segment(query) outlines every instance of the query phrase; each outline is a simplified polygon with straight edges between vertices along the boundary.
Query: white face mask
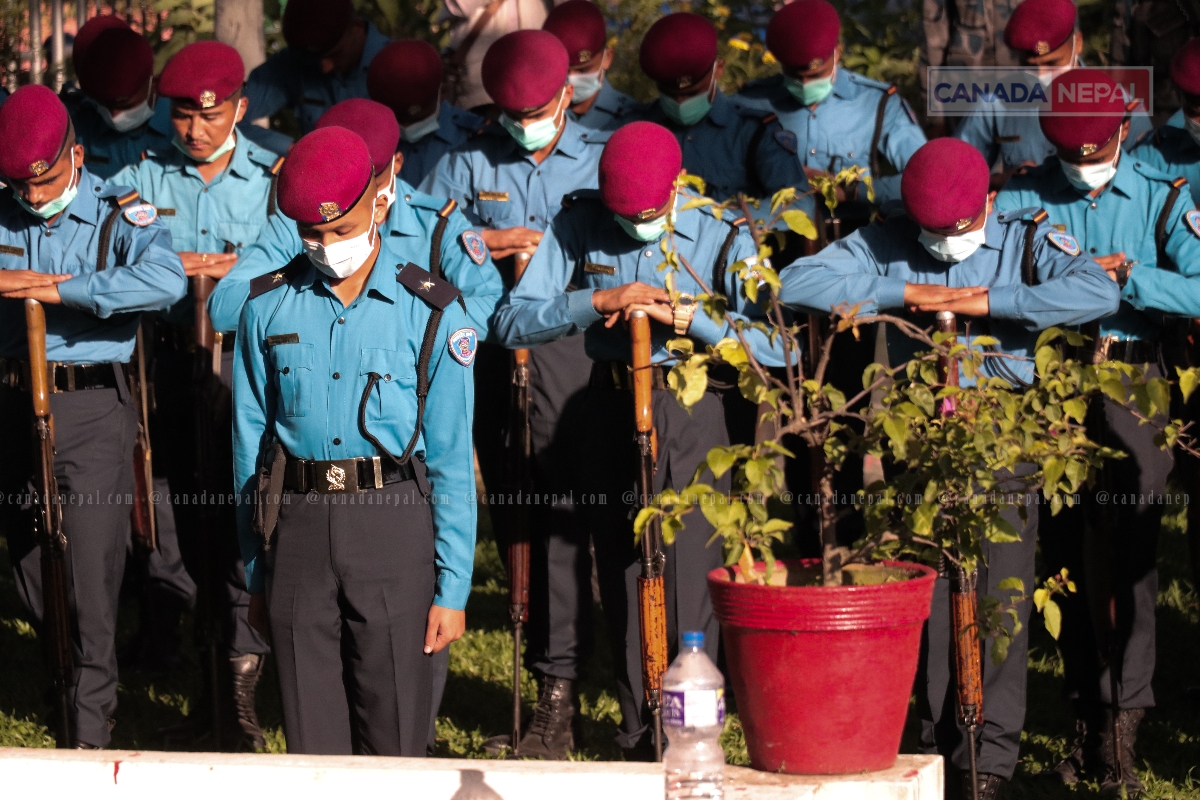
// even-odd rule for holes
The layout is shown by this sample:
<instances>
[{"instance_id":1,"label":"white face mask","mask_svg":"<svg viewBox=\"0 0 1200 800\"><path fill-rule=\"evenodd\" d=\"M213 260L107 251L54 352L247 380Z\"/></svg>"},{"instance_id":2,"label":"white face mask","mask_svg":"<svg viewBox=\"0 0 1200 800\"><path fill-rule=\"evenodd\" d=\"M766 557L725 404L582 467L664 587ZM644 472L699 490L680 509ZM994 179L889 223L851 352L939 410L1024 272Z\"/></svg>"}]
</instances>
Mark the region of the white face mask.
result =
<instances>
[{"instance_id":1,"label":"white face mask","mask_svg":"<svg viewBox=\"0 0 1200 800\"><path fill-rule=\"evenodd\" d=\"M394 170L394 162L393 160L392 175L388 185L380 189L377 194L384 197L387 202L387 206L390 210L396 199L396 176Z\"/></svg>"},{"instance_id":2,"label":"white face mask","mask_svg":"<svg viewBox=\"0 0 1200 800\"><path fill-rule=\"evenodd\" d=\"M568 75L568 82L575 88L571 104L578 104L588 101L600 91L603 85L604 70L600 70L594 73L572 73Z\"/></svg>"},{"instance_id":3,"label":"white face mask","mask_svg":"<svg viewBox=\"0 0 1200 800\"><path fill-rule=\"evenodd\" d=\"M426 118L413 123L402 126L401 134L404 141L410 143L414 143L439 129L440 101L439 104L435 109L432 115Z\"/></svg>"},{"instance_id":4,"label":"white face mask","mask_svg":"<svg viewBox=\"0 0 1200 800\"><path fill-rule=\"evenodd\" d=\"M986 240L986 223L983 228L963 234L952 235L938 234L922 229L919 235L918 240L935 259L948 263L959 263L971 256Z\"/></svg>"},{"instance_id":5,"label":"white face mask","mask_svg":"<svg viewBox=\"0 0 1200 800\"><path fill-rule=\"evenodd\" d=\"M1185 128L1193 140L1198 144L1200 144L1200 120L1196 120L1186 116L1184 118Z\"/></svg>"},{"instance_id":6,"label":"white face mask","mask_svg":"<svg viewBox=\"0 0 1200 800\"><path fill-rule=\"evenodd\" d=\"M134 108L113 112L103 105L89 98L91 104L106 124L115 131L122 133L134 130L150 120L154 115L154 108L150 105L151 93L148 92L146 100Z\"/></svg>"},{"instance_id":7,"label":"white face mask","mask_svg":"<svg viewBox=\"0 0 1200 800\"><path fill-rule=\"evenodd\" d=\"M1111 161L1097 164L1077 165L1059 160L1062 170L1068 181L1077 189L1089 192L1101 188L1110 182L1117 173L1117 164L1120 154L1119 146Z\"/></svg>"},{"instance_id":8,"label":"white face mask","mask_svg":"<svg viewBox=\"0 0 1200 800\"><path fill-rule=\"evenodd\" d=\"M302 244L309 260L318 270L332 278L343 279L353 274L366 262L373 252L376 226L373 220L369 230L361 235L327 245L302 238Z\"/></svg>"}]
</instances>

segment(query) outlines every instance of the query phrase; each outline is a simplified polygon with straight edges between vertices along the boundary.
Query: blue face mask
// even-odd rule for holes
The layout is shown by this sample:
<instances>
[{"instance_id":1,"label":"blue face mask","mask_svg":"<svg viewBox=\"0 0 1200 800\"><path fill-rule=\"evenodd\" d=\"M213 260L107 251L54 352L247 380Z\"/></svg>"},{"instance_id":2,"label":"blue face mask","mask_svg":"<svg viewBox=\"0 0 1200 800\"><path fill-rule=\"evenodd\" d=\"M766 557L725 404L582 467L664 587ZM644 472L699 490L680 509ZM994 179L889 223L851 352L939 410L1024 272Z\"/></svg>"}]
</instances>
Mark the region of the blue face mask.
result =
<instances>
[{"instance_id":1,"label":"blue face mask","mask_svg":"<svg viewBox=\"0 0 1200 800\"><path fill-rule=\"evenodd\" d=\"M72 176L68 186L60 196L36 208L29 204L19 193L14 190L14 196L20 206L30 213L45 220L51 219L64 210L74 200L78 193L78 173L75 168L74 151L71 151L71 168Z\"/></svg>"},{"instance_id":2,"label":"blue face mask","mask_svg":"<svg viewBox=\"0 0 1200 800\"><path fill-rule=\"evenodd\" d=\"M821 103L832 93L834 79L836 75L836 66L834 72L828 77L805 81L795 78L785 77L785 87L802 105L809 106Z\"/></svg>"},{"instance_id":3,"label":"blue face mask","mask_svg":"<svg viewBox=\"0 0 1200 800\"><path fill-rule=\"evenodd\" d=\"M522 147L531 152L538 151L550 144L558 134L560 128L559 113L562 108L564 95L560 96L560 100L553 115L545 119L538 120L527 125L523 125L504 114L499 117L499 122Z\"/></svg>"}]
</instances>

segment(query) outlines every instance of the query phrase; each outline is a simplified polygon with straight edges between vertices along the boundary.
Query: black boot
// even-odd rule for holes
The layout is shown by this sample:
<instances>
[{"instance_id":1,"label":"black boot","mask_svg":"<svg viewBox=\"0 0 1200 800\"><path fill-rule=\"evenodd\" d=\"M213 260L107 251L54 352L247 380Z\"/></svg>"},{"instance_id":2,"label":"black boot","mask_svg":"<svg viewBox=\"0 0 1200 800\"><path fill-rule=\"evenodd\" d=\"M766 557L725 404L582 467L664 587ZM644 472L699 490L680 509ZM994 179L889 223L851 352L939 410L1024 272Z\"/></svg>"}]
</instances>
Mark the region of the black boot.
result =
<instances>
[{"instance_id":1,"label":"black boot","mask_svg":"<svg viewBox=\"0 0 1200 800\"><path fill-rule=\"evenodd\" d=\"M1102 775L1104 771L1104 761L1101 752L1101 743L1099 730L1103 725L1103 715L1091 714L1086 716L1080 715L1076 720L1076 735L1071 752L1056 765L1043 771L1039 776L1069 786L1093 776Z\"/></svg>"},{"instance_id":2,"label":"black boot","mask_svg":"<svg viewBox=\"0 0 1200 800\"><path fill-rule=\"evenodd\" d=\"M995 774L977 773L978 800L999 800L1001 787L1006 781ZM975 795L972 791L970 772L965 770L961 774L961 782L960 795L963 800L974 800Z\"/></svg>"},{"instance_id":3,"label":"black boot","mask_svg":"<svg viewBox=\"0 0 1200 800\"><path fill-rule=\"evenodd\" d=\"M538 757L549 760L566 760L569 752L575 748L578 705L574 681L547 675L543 680L542 691L528 727L518 746L516 755L522 757Z\"/></svg>"},{"instance_id":4,"label":"black boot","mask_svg":"<svg viewBox=\"0 0 1200 800\"><path fill-rule=\"evenodd\" d=\"M1137 798L1146 788L1137 775L1135 749L1138 727L1145 714L1145 709L1122 709L1117 714L1117 725L1120 735L1120 752L1114 752L1113 731L1111 711L1106 713L1106 725L1101 734L1101 747L1104 763L1104 775L1100 787L1102 797L1122 798L1122 793L1129 798Z\"/></svg>"},{"instance_id":5,"label":"black boot","mask_svg":"<svg viewBox=\"0 0 1200 800\"><path fill-rule=\"evenodd\" d=\"M231 743L239 743L257 751L266 749L266 742L257 717L255 703L256 687L261 677L265 664L265 655L248 654L229 659L232 681L233 716L228 739Z\"/></svg>"}]
</instances>

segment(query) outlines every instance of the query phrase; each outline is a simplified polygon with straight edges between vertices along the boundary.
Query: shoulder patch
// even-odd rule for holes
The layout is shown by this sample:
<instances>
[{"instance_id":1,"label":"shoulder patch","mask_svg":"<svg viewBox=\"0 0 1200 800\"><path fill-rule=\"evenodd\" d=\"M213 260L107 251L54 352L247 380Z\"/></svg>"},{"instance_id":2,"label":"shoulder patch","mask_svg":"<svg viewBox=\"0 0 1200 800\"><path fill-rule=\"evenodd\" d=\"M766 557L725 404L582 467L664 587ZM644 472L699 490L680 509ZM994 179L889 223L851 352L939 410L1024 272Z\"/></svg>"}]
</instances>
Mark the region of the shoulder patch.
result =
<instances>
[{"instance_id":1,"label":"shoulder patch","mask_svg":"<svg viewBox=\"0 0 1200 800\"><path fill-rule=\"evenodd\" d=\"M308 257L302 254L298 256L282 268L257 277L250 281L249 299L253 299L272 290L285 285L298 275L304 267Z\"/></svg>"},{"instance_id":2,"label":"shoulder patch","mask_svg":"<svg viewBox=\"0 0 1200 800\"><path fill-rule=\"evenodd\" d=\"M488 251L485 243L481 235L475 231L468 229L462 233L460 238L465 251L472 261L478 265L482 265L486 259Z\"/></svg>"},{"instance_id":3,"label":"shoulder patch","mask_svg":"<svg viewBox=\"0 0 1200 800\"><path fill-rule=\"evenodd\" d=\"M1192 209L1185 214L1185 221L1190 230L1198 237L1200 237L1200 210Z\"/></svg>"},{"instance_id":4,"label":"shoulder patch","mask_svg":"<svg viewBox=\"0 0 1200 800\"><path fill-rule=\"evenodd\" d=\"M413 263L409 262L400 269L395 279L416 295L422 298L435 307L443 310L461 295L460 291L450 283L437 277Z\"/></svg>"},{"instance_id":5,"label":"shoulder patch","mask_svg":"<svg viewBox=\"0 0 1200 800\"><path fill-rule=\"evenodd\" d=\"M792 131L781 129L774 132L774 137L777 143L785 150L794 154L798 152L798 141L797 137Z\"/></svg>"},{"instance_id":6,"label":"shoulder patch","mask_svg":"<svg viewBox=\"0 0 1200 800\"><path fill-rule=\"evenodd\" d=\"M134 225L140 227L144 227L148 226L154 222L158 215L157 209L153 205L146 203L137 203L139 204L128 205L124 207L123 214L128 221Z\"/></svg>"},{"instance_id":7,"label":"shoulder patch","mask_svg":"<svg viewBox=\"0 0 1200 800\"><path fill-rule=\"evenodd\" d=\"M478 346L477 333L474 328L467 327L456 330L448 336L448 347L453 358L465 367L471 367Z\"/></svg>"},{"instance_id":8,"label":"shoulder patch","mask_svg":"<svg viewBox=\"0 0 1200 800\"><path fill-rule=\"evenodd\" d=\"M1056 231L1051 231L1046 234L1048 241L1058 249L1070 256L1076 256L1081 253L1081 249L1075 238L1068 234Z\"/></svg>"}]
</instances>

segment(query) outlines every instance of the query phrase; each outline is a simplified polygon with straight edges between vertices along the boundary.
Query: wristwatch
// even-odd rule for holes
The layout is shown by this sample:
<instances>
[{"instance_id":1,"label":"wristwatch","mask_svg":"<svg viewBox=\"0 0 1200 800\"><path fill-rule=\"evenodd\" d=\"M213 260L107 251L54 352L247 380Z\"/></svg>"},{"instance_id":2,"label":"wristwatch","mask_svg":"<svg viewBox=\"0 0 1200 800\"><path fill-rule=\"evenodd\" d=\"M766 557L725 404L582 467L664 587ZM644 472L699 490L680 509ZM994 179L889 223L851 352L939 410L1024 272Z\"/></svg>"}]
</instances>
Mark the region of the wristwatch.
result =
<instances>
[{"instance_id":1,"label":"wristwatch","mask_svg":"<svg viewBox=\"0 0 1200 800\"><path fill-rule=\"evenodd\" d=\"M673 317L674 331L678 336L686 335L697 307L693 296L685 293L680 293L677 300L673 305Z\"/></svg>"}]
</instances>

